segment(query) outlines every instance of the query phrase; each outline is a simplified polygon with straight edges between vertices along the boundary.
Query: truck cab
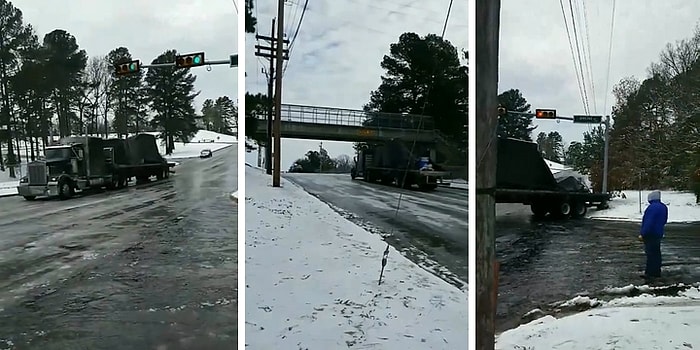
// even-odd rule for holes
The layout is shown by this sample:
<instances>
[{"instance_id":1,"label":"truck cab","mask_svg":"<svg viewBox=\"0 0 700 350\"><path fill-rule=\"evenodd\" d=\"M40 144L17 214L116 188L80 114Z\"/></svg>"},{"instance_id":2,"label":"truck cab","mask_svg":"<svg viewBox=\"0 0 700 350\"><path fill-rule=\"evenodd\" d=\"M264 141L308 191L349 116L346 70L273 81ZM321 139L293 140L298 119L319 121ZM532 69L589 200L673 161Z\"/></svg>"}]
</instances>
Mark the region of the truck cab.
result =
<instances>
[{"instance_id":1,"label":"truck cab","mask_svg":"<svg viewBox=\"0 0 700 350\"><path fill-rule=\"evenodd\" d=\"M85 152L81 144L73 144L69 145L50 146L45 148L45 155L42 159L29 163L27 169L28 174L19 181L18 193L30 201L38 196L55 196L66 197L73 194L76 185L74 180L84 174L86 167Z\"/></svg>"}]
</instances>

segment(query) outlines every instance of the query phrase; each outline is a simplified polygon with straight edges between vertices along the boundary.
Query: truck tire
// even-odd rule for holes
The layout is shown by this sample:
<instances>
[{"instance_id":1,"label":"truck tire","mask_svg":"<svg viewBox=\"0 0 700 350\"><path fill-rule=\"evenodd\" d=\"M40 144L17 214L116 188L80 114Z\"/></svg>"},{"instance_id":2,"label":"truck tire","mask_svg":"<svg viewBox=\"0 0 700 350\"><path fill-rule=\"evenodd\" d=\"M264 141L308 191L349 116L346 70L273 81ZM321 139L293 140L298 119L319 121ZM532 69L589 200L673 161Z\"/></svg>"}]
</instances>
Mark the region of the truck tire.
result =
<instances>
[{"instance_id":1,"label":"truck tire","mask_svg":"<svg viewBox=\"0 0 700 350\"><path fill-rule=\"evenodd\" d=\"M65 200L63 199L68 199L72 197L74 193L74 189L70 182L64 178L64 179L59 180L58 187L58 195L60 199Z\"/></svg>"},{"instance_id":2,"label":"truck tire","mask_svg":"<svg viewBox=\"0 0 700 350\"><path fill-rule=\"evenodd\" d=\"M552 211L552 213L558 218L568 218L572 213L572 208L571 204L567 201L562 201L564 202L560 202Z\"/></svg>"},{"instance_id":3,"label":"truck tire","mask_svg":"<svg viewBox=\"0 0 700 350\"><path fill-rule=\"evenodd\" d=\"M36 196L28 195L30 196L24 196L24 199L28 201L32 201L36 199Z\"/></svg>"},{"instance_id":4,"label":"truck tire","mask_svg":"<svg viewBox=\"0 0 700 350\"><path fill-rule=\"evenodd\" d=\"M539 219L543 218L548 214L549 210L548 210L546 205L544 205L541 203L533 203L529 206L531 206L531 210L535 218Z\"/></svg>"},{"instance_id":5,"label":"truck tire","mask_svg":"<svg viewBox=\"0 0 700 350\"><path fill-rule=\"evenodd\" d=\"M587 212L587 207L585 203L580 201L576 201L572 203L572 217L577 218L581 218L585 216Z\"/></svg>"}]
</instances>

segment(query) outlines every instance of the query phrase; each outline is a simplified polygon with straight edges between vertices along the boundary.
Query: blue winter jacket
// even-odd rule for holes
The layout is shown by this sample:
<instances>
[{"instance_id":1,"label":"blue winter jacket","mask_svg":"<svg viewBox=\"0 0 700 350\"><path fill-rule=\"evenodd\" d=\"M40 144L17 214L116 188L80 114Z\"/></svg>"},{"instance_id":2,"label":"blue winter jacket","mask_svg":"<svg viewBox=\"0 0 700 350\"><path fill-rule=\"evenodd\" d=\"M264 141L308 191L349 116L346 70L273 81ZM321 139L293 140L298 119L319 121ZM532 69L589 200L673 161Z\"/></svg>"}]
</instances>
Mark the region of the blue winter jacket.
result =
<instances>
[{"instance_id":1,"label":"blue winter jacket","mask_svg":"<svg viewBox=\"0 0 700 350\"><path fill-rule=\"evenodd\" d=\"M646 238L663 238L664 234L664 227L667 222L668 216L668 209L666 205L659 200L651 200L649 205L646 209L643 216L640 235Z\"/></svg>"}]
</instances>

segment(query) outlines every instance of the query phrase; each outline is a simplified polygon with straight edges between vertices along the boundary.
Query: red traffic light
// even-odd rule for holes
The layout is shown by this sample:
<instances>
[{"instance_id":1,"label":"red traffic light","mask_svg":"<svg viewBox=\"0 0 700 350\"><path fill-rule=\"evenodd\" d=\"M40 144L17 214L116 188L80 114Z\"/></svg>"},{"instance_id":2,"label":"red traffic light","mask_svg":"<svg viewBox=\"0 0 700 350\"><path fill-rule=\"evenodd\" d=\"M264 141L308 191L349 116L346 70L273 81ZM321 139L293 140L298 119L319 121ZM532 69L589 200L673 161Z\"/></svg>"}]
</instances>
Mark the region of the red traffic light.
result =
<instances>
[{"instance_id":1,"label":"red traffic light","mask_svg":"<svg viewBox=\"0 0 700 350\"><path fill-rule=\"evenodd\" d=\"M536 109L536 113L535 114L536 118L541 119L556 119L556 110L552 109Z\"/></svg>"},{"instance_id":2,"label":"red traffic light","mask_svg":"<svg viewBox=\"0 0 700 350\"><path fill-rule=\"evenodd\" d=\"M131 60L133 61L129 61L121 63L115 65L115 71L116 75L121 76L135 73L139 71L140 69L140 61L138 60Z\"/></svg>"},{"instance_id":3,"label":"red traffic light","mask_svg":"<svg viewBox=\"0 0 700 350\"><path fill-rule=\"evenodd\" d=\"M204 52L199 52L201 53L197 53L182 55L177 55L175 62L176 68L187 68L205 65Z\"/></svg>"}]
</instances>

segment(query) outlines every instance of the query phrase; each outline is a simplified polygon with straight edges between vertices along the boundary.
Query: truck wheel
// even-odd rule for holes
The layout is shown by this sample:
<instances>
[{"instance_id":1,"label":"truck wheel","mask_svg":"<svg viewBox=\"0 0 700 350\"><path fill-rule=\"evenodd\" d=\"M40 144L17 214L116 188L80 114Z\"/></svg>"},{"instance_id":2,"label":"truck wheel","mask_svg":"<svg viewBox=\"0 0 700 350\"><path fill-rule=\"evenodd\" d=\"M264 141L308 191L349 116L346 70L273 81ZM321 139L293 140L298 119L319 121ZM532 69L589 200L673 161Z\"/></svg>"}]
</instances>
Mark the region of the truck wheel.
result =
<instances>
[{"instance_id":1,"label":"truck wheel","mask_svg":"<svg viewBox=\"0 0 700 350\"><path fill-rule=\"evenodd\" d=\"M555 208L556 210L552 212L555 213L557 217L562 218L566 218L570 216L572 212L572 208L570 204L566 201L561 203Z\"/></svg>"},{"instance_id":2,"label":"truck wheel","mask_svg":"<svg viewBox=\"0 0 700 350\"><path fill-rule=\"evenodd\" d=\"M534 216L539 219L543 218L547 215L548 211L547 207L546 206L539 203L533 203L529 206L531 206L531 210Z\"/></svg>"},{"instance_id":3,"label":"truck wheel","mask_svg":"<svg viewBox=\"0 0 700 350\"><path fill-rule=\"evenodd\" d=\"M28 196L24 196L24 199L28 201L32 201L36 199L36 196L31 196L32 195Z\"/></svg>"},{"instance_id":4,"label":"truck wheel","mask_svg":"<svg viewBox=\"0 0 700 350\"><path fill-rule=\"evenodd\" d=\"M581 218L585 216L587 212L587 207L584 202L577 201L573 203L573 208L572 217L577 218Z\"/></svg>"},{"instance_id":5,"label":"truck wheel","mask_svg":"<svg viewBox=\"0 0 700 350\"><path fill-rule=\"evenodd\" d=\"M58 195L60 199L66 199L70 198L74 194L74 190L69 181L63 179L59 181L58 188Z\"/></svg>"}]
</instances>

